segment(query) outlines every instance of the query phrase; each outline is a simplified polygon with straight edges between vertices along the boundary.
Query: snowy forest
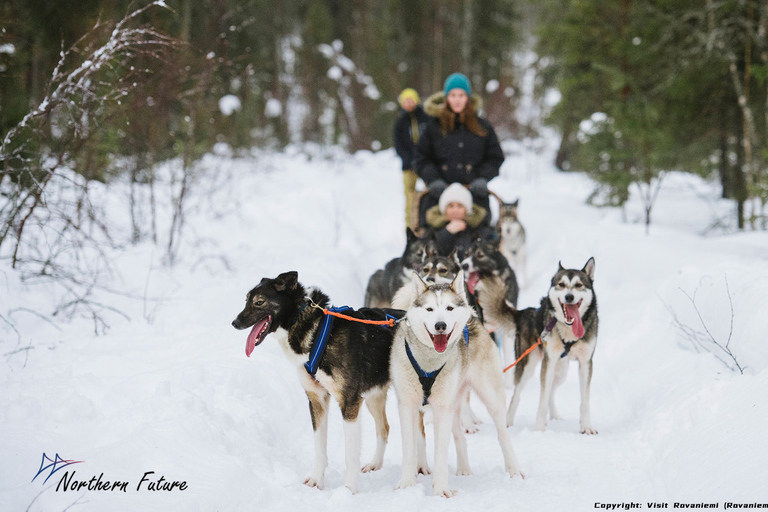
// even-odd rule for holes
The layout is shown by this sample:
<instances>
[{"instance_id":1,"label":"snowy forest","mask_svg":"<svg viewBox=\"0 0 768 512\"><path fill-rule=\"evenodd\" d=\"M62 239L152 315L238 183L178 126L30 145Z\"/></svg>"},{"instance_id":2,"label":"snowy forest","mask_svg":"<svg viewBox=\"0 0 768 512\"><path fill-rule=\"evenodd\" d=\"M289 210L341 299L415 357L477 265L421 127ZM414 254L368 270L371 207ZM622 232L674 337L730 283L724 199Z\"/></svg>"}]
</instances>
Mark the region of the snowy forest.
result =
<instances>
[{"instance_id":1,"label":"snowy forest","mask_svg":"<svg viewBox=\"0 0 768 512\"><path fill-rule=\"evenodd\" d=\"M0 6L0 387L0 510L394 510L592 510L606 504L657 503L768 503L760 472L768 453L763 427L768 419L768 350L760 336L768 327L757 295L768 281L768 6L765 0L285 0L9 1ZM322 491L302 485L315 453L306 397L282 351L270 337L248 358L241 356L245 335L230 326L249 290L264 278L295 270L302 285L322 288L335 304L362 307L369 276L404 251L402 163L394 151L393 127L403 112L397 95L411 87L426 101L455 71L467 76L481 116L493 126L505 158L498 176L487 184L495 196L489 214L495 228L502 202L517 201L529 259L524 274L516 267L520 308L537 307L559 265L580 269L594 256L601 317L591 401L599 436L579 435L579 372L572 370L562 386L563 417L545 432L533 431L538 392L528 389L509 433L527 478L507 477L490 418L474 395L470 401L482 422L469 440L472 476L450 476L458 496L443 502L431 495L427 474L411 489L395 490L401 463L397 397L390 391L386 407L392 430L382 470L361 474L358 494L344 488L344 436L338 407L330 413L328 470ZM77 480L98 476L130 482L128 494L56 488L64 469L42 484L39 473L54 456L78 461ZM187 491L133 492L143 473L189 483ZM374 449L374 421L362 411L363 459Z\"/></svg>"}]
</instances>

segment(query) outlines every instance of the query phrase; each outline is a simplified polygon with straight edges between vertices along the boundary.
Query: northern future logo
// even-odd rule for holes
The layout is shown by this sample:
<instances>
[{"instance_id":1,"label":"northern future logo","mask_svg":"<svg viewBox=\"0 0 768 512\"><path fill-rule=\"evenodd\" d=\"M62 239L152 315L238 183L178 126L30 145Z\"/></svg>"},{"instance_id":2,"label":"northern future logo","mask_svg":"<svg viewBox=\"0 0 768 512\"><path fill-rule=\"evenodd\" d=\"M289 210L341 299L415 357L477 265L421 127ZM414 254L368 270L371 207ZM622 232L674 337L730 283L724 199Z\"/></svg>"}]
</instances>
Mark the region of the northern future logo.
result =
<instances>
[{"instance_id":1,"label":"northern future logo","mask_svg":"<svg viewBox=\"0 0 768 512\"><path fill-rule=\"evenodd\" d=\"M50 468L51 470L48 476L43 483L44 485L54 473L70 465L83 462L85 461L66 460L61 458L57 452L53 460L44 453L43 452L41 465L39 470L33 479L32 482L42 473ZM47 461L49 464L45 465Z\"/></svg>"}]
</instances>

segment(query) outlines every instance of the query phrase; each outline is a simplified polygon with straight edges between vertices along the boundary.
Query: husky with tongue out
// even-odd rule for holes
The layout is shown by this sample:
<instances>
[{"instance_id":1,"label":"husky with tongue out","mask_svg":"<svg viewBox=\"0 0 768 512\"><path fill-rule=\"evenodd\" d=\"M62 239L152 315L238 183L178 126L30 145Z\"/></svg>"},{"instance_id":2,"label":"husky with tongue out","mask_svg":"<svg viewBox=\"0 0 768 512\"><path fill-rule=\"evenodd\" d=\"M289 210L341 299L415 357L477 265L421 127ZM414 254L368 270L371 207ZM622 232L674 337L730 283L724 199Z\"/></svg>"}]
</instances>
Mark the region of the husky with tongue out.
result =
<instances>
[{"instance_id":1,"label":"husky with tongue out","mask_svg":"<svg viewBox=\"0 0 768 512\"><path fill-rule=\"evenodd\" d=\"M344 422L346 466L345 485L356 493L360 467L359 463L361 446L359 412L364 400L374 419L377 441L376 450L373 461L361 469L365 472L381 469L389 430L385 409L387 393L390 384L389 367L390 348L396 329L389 326L375 325L339 318L331 322L321 308L330 308L330 298L317 289L307 290L298 281L298 272L285 272L273 279L265 278L247 294L245 307L231 324L240 331L250 328L245 347L246 356L250 356L269 334L274 334L284 353L295 366L300 382L307 394L315 441L315 463L312 472L304 481L307 486L322 488L327 464L327 435L328 415L331 396L339 403ZM384 321L402 317L403 311L391 309L363 308L356 311L344 310L344 315L360 320ZM419 468L422 473L429 473L425 455L420 457Z\"/></svg>"},{"instance_id":2,"label":"husky with tongue out","mask_svg":"<svg viewBox=\"0 0 768 512\"><path fill-rule=\"evenodd\" d=\"M505 299L505 285L497 278L481 279L477 286L479 302L488 318L515 333L515 352L518 357L537 344L539 337L543 343L537 347L514 367L514 393L507 414L507 425L511 426L519 403L521 392L533 374L538 363L542 361L541 380L542 384L536 424L536 430L545 430L547 423L547 412L551 419L561 419L556 408L554 398L555 391L565 379L570 361L578 360L581 397L580 420L581 433L597 434L591 423L589 403L594 351L596 346L598 326L597 302L593 286L595 260L591 257L582 269L565 269L561 264L552 279L548 295L542 299L539 308L517 309Z\"/></svg>"},{"instance_id":3,"label":"husky with tongue out","mask_svg":"<svg viewBox=\"0 0 768 512\"><path fill-rule=\"evenodd\" d=\"M456 493L448 487L448 449L451 433L455 441L458 461L457 475L470 475L467 447L461 420L461 398L469 388L473 389L484 403L494 421L507 472L512 476L521 474L506 428L505 417L505 398L502 381L501 362L493 340L472 312L466 301L463 272L459 272L450 284L427 284L414 272L412 279L413 289L404 322L400 323L393 342L390 363L391 378L398 397L403 443L402 475L397 488L404 488L415 484L418 470L418 444L421 438L419 423L419 411L428 406L433 410L435 437L435 457L433 469L433 495L451 497Z\"/></svg>"}]
</instances>

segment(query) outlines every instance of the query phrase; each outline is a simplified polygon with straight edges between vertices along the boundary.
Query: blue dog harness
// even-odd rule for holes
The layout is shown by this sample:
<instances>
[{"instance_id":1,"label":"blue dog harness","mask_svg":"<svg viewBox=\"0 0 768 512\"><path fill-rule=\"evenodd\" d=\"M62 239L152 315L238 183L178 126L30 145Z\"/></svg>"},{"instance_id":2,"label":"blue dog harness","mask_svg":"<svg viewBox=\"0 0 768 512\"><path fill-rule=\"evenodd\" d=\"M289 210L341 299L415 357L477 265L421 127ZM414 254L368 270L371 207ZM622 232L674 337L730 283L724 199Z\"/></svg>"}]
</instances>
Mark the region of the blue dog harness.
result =
<instances>
[{"instance_id":1,"label":"blue dog harness","mask_svg":"<svg viewBox=\"0 0 768 512\"><path fill-rule=\"evenodd\" d=\"M313 377L315 376L325 351L327 341L331 331L334 319L334 316L330 314L325 314L320 329L311 349L308 361L303 364L308 373ZM353 310L348 306L335 307L326 308L328 312L335 313ZM394 321L395 323L400 321L400 319L385 312L386 319ZM388 327L388 325L382 325L382 327Z\"/></svg>"},{"instance_id":2,"label":"blue dog harness","mask_svg":"<svg viewBox=\"0 0 768 512\"><path fill-rule=\"evenodd\" d=\"M326 347L328 336L330 333L333 323L334 316L330 315L325 315L317 337L312 347L308 361L304 365L309 374L314 377L317 371ZM339 312L351 309L349 306L342 306L337 308L326 308L332 312Z\"/></svg>"},{"instance_id":3,"label":"blue dog harness","mask_svg":"<svg viewBox=\"0 0 768 512\"><path fill-rule=\"evenodd\" d=\"M427 372L422 369L414 357L406 340L405 345L406 353L412 366L416 372L422 387L423 393L423 401L422 406L426 406L431 393L431 389L437 377L445 365L431 372ZM468 326L465 324L463 331L464 338L466 347L469 343L469 333Z\"/></svg>"}]
</instances>

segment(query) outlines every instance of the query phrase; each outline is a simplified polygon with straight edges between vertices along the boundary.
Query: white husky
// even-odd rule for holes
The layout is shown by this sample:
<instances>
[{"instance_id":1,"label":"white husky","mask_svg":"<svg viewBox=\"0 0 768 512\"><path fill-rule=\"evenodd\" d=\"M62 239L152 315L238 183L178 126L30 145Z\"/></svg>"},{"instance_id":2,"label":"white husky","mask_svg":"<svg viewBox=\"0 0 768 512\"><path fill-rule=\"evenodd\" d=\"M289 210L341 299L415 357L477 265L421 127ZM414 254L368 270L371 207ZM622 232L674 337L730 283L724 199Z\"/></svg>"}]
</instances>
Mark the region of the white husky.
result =
<instances>
[{"instance_id":1,"label":"white husky","mask_svg":"<svg viewBox=\"0 0 768 512\"><path fill-rule=\"evenodd\" d=\"M452 431L457 451L457 475L470 475L466 441L461 423L461 397L470 386L475 391L488 410L496 427L506 469L510 476L522 475L506 430L505 413L505 398L502 382L501 363L494 343L484 328L472 314L465 300L463 271L459 273L450 285L428 285L415 273L412 279L414 290L405 321L401 323L394 338L390 361L391 378L398 397L403 443L403 466L398 488L404 488L415 484L417 475L417 446L421 435L419 427L419 410L429 404L433 410L435 438L435 457L433 471L433 495L451 497L456 493L448 488L448 470L447 461L450 431Z\"/></svg>"}]
</instances>

